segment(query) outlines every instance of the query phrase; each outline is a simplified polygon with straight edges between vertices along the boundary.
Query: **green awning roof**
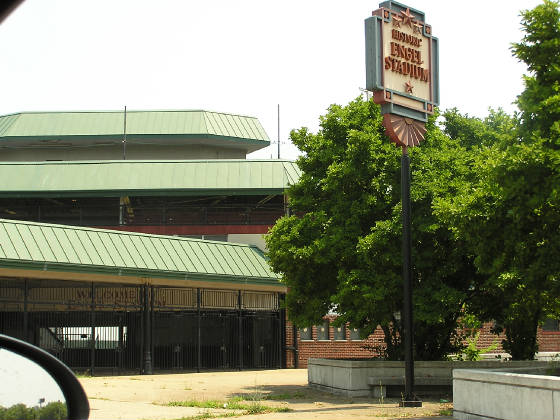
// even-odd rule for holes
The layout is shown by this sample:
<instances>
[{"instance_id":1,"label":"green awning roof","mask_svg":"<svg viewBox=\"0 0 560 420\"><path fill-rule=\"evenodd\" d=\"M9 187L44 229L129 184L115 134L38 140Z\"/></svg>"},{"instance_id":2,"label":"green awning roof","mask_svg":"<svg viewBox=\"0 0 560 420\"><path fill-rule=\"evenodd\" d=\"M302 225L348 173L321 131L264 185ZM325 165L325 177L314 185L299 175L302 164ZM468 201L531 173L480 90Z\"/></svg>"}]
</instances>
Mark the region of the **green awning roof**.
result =
<instances>
[{"instance_id":1,"label":"green awning roof","mask_svg":"<svg viewBox=\"0 0 560 420\"><path fill-rule=\"evenodd\" d=\"M262 252L255 246L240 244L126 232L0 219L0 274L3 269L17 269L62 272L76 272L116 276L131 276L135 277L206 281L261 285L282 287L278 275L272 272Z\"/></svg>"},{"instance_id":2,"label":"green awning roof","mask_svg":"<svg viewBox=\"0 0 560 420\"><path fill-rule=\"evenodd\" d=\"M217 140L223 143L251 145L250 150L257 150L270 144L268 136L257 118L246 116L197 110L178 110L174 111L126 111L126 134L128 142L156 139L163 144L168 139L174 142L196 138ZM124 111L82 111L80 112L26 112L0 116L0 146L18 147L18 145L46 145L57 142L63 144L70 141L74 144L86 143L94 140L101 142L122 140L124 131Z\"/></svg>"},{"instance_id":3,"label":"green awning roof","mask_svg":"<svg viewBox=\"0 0 560 420\"><path fill-rule=\"evenodd\" d=\"M153 196L158 195L239 195L282 194L289 186L297 181L301 173L295 162L278 160L206 160L202 161L99 161L35 162L31 163L19 162L0 162L0 197L110 196L133 195Z\"/></svg>"}]
</instances>

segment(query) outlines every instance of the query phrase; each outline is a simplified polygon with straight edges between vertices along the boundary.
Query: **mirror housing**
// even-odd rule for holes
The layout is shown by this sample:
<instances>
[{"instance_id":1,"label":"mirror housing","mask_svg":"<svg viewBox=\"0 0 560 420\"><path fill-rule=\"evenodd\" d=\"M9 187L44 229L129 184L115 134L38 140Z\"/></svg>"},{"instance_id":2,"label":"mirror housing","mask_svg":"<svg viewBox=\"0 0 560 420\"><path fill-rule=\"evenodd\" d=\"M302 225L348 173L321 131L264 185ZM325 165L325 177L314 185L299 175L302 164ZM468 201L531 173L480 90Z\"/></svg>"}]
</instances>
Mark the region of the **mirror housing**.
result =
<instances>
[{"instance_id":1,"label":"mirror housing","mask_svg":"<svg viewBox=\"0 0 560 420\"><path fill-rule=\"evenodd\" d=\"M63 394L66 402L69 420L87 420L89 417L89 403L87 397L83 388L71 369L58 359L49 353L38 347L18 339L6 335L0 334L0 347L22 356L29 360L34 362L42 368L55 380Z\"/></svg>"}]
</instances>

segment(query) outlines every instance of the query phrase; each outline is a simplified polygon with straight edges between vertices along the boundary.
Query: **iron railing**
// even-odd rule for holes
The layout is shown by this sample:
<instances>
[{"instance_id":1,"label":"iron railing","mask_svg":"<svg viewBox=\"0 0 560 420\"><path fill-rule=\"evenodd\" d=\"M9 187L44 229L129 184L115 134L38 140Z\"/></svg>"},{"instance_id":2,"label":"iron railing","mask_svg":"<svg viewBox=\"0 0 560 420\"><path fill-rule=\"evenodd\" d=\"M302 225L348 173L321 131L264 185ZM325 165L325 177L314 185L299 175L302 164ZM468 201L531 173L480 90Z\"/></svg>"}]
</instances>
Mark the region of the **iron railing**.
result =
<instances>
[{"instance_id":1,"label":"iron railing","mask_svg":"<svg viewBox=\"0 0 560 420\"><path fill-rule=\"evenodd\" d=\"M278 293L136 285L125 285L63 281L0 278L0 332L28 341L52 353L75 370L96 373L150 372L152 368L158 370L184 370L278 368L283 364L282 350L285 343L283 312L279 306Z\"/></svg>"}]
</instances>

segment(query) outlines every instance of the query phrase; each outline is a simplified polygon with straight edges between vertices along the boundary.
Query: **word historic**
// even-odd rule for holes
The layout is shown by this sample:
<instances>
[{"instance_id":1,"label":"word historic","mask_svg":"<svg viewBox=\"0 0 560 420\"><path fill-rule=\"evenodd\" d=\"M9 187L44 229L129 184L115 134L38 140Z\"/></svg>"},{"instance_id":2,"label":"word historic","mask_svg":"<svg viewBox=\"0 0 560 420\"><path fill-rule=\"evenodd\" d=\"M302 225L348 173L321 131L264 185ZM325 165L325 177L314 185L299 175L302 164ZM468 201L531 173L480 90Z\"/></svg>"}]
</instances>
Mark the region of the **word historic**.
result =
<instances>
[{"instance_id":1,"label":"word historic","mask_svg":"<svg viewBox=\"0 0 560 420\"><path fill-rule=\"evenodd\" d=\"M384 64L385 70L389 70L418 79L424 82L429 82L430 70L420 66L424 63L422 59L420 50L407 46L406 43L415 47L420 48L422 39L411 35L406 34L393 28L392 33L392 39L400 42L390 42L390 56L384 57ZM406 44L399 43L404 41Z\"/></svg>"}]
</instances>

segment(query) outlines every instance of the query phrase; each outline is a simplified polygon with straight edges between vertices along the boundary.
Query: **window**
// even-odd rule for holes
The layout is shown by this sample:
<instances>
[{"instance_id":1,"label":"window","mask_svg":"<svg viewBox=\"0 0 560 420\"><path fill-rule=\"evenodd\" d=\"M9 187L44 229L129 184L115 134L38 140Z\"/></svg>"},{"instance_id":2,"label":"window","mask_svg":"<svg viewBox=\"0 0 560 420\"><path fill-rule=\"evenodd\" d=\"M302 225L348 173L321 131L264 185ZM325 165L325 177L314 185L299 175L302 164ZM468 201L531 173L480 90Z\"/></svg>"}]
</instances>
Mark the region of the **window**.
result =
<instances>
[{"instance_id":1,"label":"window","mask_svg":"<svg viewBox=\"0 0 560 420\"><path fill-rule=\"evenodd\" d=\"M330 339L329 334L329 322L327 319L323 324L319 325L316 326L317 338L317 340L322 340L320 341L328 340Z\"/></svg>"},{"instance_id":2,"label":"window","mask_svg":"<svg viewBox=\"0 0 560 420\"><path fill-rule=\"evenodd\" d=\"M312 340L312 328L310 327L299 328L300 340Z\"/></svg>"},{"instance_id":3,"label":"window","mask_svg":"<svg viewBox=\"0 0 560 420\"><path fill-rule=\"evenodd\" d=\"M545 331L560 331L559 324L559 320L550 318L547 318L544 322L542 326L542 330Z\"/></svg>"},{"instance_id":4,"label":"window","mask_svg":"<svg viewBox=\"0 0 560 420\"><path fill-rule=\"evenodd\" d=\"M173 235L176 236L195 239L201 239L205 240L218 241L227 242L228 238L227 234L223 235Z\"/></svg>"},{"instance_id":5,"label":"window","mask_svg":"<svg viewBox=\"0 0 560 420\"><path fill-rule=\"evenodd\" d=\"M350 330L350 339L354 341L358 341L362 340L360 336L360 330L357 328L353 328L351 329Z\"/></svg>"},{"instance_id":6,"label":"window","mask_svg":"<svg viewBox=\"0 0 560 420\"><path fill-rule=\"evenodd\" d=\"M227 242L228 238L226 233L225 235L203 235L203 238L201 238L205 240L218 241Z\"/></svg>"},{"instance_id":7,"label":"window","mask_svg":"<svg viewBox=\"0 0 560 420\"><path fill-rule=\"evenodd\" d=\"M346 329L345 325L341 325L341 326L334 327L334 340L339 340L337 341L346 340Z\"/></svg>"}]
</instances>

